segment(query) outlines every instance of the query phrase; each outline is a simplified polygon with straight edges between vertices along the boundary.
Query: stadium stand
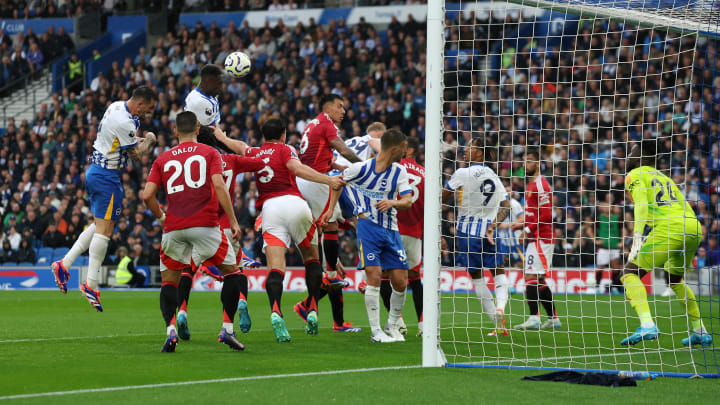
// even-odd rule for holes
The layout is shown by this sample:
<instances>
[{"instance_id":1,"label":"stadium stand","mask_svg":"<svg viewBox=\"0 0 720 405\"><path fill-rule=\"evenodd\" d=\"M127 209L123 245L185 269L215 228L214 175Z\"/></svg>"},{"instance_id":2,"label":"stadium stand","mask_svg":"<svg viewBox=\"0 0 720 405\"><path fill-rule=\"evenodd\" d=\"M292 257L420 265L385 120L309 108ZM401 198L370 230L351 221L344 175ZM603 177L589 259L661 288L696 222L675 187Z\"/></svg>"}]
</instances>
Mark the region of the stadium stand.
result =
<instances>
[{"instance_id":1,"label":"stadium stand","mask_svg":"<svg viewBox=\"0 0 720 405\"><path fill-rule=\"evenodd\" d=\"M66 88L54 94L52 104L43 105L34 120L26 122L9 121L0 142L0 207L3 217L0 247L7 238L9 217L15 214L17 231L29 230L36 248L37 264L47 264L59 254L42 243L50 228L57 229L59 246L67 248L91 219L83 185L84 172L100 118L110 100L125 99L135 86L149 84L160 92L155 114L142 120L141 129L159 134L154 157L173 145L172 122L182 109L184 98L198 81L200 68L207 63L221 63L230 51L240 49L253 56L254 70L248 78L229 80L220 96L224 130L254 146L260 141L259 125L271 116L287 118L289 143L297 145L306 123L318 113L318 96L329 91L344 96L348 112L340 128L347 137L361 135L370 122L381 121L423 141L425 134L425 25L423 21L391 22L387 28L362 22L348 27L342 19L323 25L268 25L257 30L246 25L221 29L214 25L182 26L133 55L113 62L103 74L88 79L88 86L77 93ZM527 43L522 53L501 42L501 30L513 21L487 16L482 20L473 16L463 24L465 32L447 31L446 83L469 83L457 103L447 103L444 113L446 163L461 157L469 139L485 135L505 144L535 144L553 138L557 144L543 151L545 161L571 161L556 168L556 222L568 223L567 233L558 238L558 248L566 265L594 265L594 255L579 255L578 251L590 252L591 235L580 235L574 225L593 217L588 198L611 196L616 203L624 199L622 175L618 168L625 152L612 142L673 133L673 127L689 126L696 137L673 136L671 142L692 148L687 178L679 180L703 221L704 230L716 235L720 228L719 180L711 175L720 168L720 144L717 138L719 111L710 109L710 101L720 99L720 84L691 96L691 101L657 109L658 99L674 100L673 94L657 94L656 98L630 99L611 107L600 98L611 81L619 86L636 86L638 78L617 81L585 66L597 58L610 58L627 47L627 38L613 37L614 44L592 46L587 26L572 49L592 49L589 60L572 70L550 66L542 69L544 54L567 51L559 48L543 49ZM138 264L151 264L159 254L152 241L161 235L160 226L142 204L139 195L153 160L147 157L131 165L122 176L127 199L107 254L111 255L122 245L140 257ZM262 257L260 237L254 232L256 188L250 174L238 178L236 206L239 221L244 227L243 251L256 258ZM480 41L483 49L499 49L509 57L488 61L487 87L473 86L473 78L456 69L479 59L466 51L468 41ZM444 238L449 248L443 252L443 264L453 264L453 211L443 211ZM601 85L585 94L585 106L577 105L574 88L562 83L593 79ZM341 257L348 267L358 261L350 231L340 237ZM653 31L640 31L633 51L641 53L649 67L659 59L648 59ZM657 126L627 106L639 103L647 107L656 121L672 116L672 126ZM542 104L537 97L544 91L562 92L566 105ZM720 264L720 246L705 239L704 246L709 265ZM211 8L239 10L261 8L245 2L211 2ZM713 41L705 43L695 59L695 64L715 64L705 56L716 52ZM504 164L499 174L505 178L522 175L521 164ZM580 127L574 123L582 107L598 125ZM508 162L521 156L522 151L501 147L500 156ZM506 120L488 119L474 111L501 111ZM578 146L585 136L598 139L599 149ZM689 60L680 57L671 68L687 69ZM673 157L665 163L674 166L685 162ZM468 131L472 119L472 128L485 128L484 133ZM632 231L625 229L626 243L631 242ZM295 252L287 263L298 263ZM571 62L574 54L563 54ZM513 189L522 191L521 181Z\"/></svg>"}]
</instances>

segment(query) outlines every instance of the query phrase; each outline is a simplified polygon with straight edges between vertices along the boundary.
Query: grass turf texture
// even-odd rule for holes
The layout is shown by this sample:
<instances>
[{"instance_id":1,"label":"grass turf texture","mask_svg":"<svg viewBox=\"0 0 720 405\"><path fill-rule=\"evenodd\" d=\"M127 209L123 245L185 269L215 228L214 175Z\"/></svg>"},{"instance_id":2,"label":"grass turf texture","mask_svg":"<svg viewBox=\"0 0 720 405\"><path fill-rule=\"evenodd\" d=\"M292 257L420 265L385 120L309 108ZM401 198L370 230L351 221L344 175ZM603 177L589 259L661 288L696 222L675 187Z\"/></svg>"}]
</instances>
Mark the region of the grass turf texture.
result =
<instances>
[{"instance_id":1,"label":"grass turf texture","mask_svg":"<svg viewBox=\"0 0 720 405\"><path fill-rule=\"evenodd\" d=\"M244 352L234 352L216 341L221 319L219 293L192 293L189 311L192 341L179 343L176 354L160 354L165 333L159 309L157 291L104 291L102 297L106 313L96 313L75 290L65 296L56 291L4 292L0 294L0 396L123 386L350 369L418 365L421 361L421 339L414 336L417 330L410 296L405 309L405 318L411 330L407 342L385 345L370 343L362 295L345 294L346 319L366 328L362 333L332 333L329 305L324 299L320 308L321 334L315 337L304 335L302 322L290 309L302 294L284 293L283 306L293 342L289 344L276 344L270 326L267 299L264 293L252 293L249 302L254 328L248 335L237 333L248 349ZM520 381L522 376L539 374L543 371L509 370L405 369L329 375L264 379L22 399L23 403L76 403L90 400L101 403L169 403L173 401L191 403L231 400L289 403L306 403L309 398L347 402L367 402L371 400L434 403L474 399L511 400L515 403L606 402L616 400L625 403L685 403L706 401L716 395L719 382L707 380L663 379L639 383L639 388L618 389ZM482 337L487 330L470 329ZM522 303L516 295L512 308ZM515 341L523 333L512 332ZM469 302L464 298L455 298L461 302Z\"/></svg>"}]
</instances>

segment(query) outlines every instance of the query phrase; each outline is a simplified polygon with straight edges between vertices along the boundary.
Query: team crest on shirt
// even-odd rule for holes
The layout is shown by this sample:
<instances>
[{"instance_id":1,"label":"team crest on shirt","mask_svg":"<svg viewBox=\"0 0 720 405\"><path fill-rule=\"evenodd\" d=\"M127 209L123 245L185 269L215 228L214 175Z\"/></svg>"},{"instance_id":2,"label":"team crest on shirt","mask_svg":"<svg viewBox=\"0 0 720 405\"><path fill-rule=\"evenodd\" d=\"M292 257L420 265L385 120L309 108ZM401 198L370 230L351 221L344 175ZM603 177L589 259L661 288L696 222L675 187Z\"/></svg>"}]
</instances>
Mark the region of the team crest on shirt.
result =
<instances>
[{"instance_id":1,"label":"team crest on shirt","mask_svg":"<svg viewBox=\"0 0 720 405\"><path fill-rule=\"evenodd\" d=\"M206 115L211 116L212 114L212 110L208 108L206 108L205 113L206 111Z\"/></svg>"},{"instance_id":2,"label":"team crest on shirt","mask_svg":"<svg viewBox=\"0 0 720 405\"><path fill-rule=\"evenodd\" d=\"M129 135L130 139L131 138L135 136L135 133L134 132L130 132Z\"/></svg>"},{"instance_id":3,"label":"team crest on shirt","mask_svg":"<svg viewBox=\"0 0 720 405\"><path fill-rule=\"evenodd\" d=\"M387 180L385 179L383 179L380 183L381 188L386 188L387 186Z\"/></svg>"}]
</instances>

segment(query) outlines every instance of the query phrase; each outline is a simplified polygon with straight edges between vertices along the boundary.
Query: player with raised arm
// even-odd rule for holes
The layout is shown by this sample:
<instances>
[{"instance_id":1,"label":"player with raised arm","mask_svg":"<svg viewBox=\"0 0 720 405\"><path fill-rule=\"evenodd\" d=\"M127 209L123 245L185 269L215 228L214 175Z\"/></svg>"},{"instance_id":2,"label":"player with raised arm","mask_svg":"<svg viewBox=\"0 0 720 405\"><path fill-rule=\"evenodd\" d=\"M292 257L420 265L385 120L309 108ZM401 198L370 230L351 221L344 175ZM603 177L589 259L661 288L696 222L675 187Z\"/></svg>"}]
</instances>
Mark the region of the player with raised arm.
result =
<instances>
[{"instance_id":1,"label":"player with raised arm","mask_svg":"<svg viewBox=\"0 0 720 405\"><path fill-rule=\"evenodd\" d=\"M540 172L540 152L537 148L531 147L525 153L525 173L527 185L525 192L525 199L526 205L524 223L514 225L512 229L522 229L520 240L522 246L527 239L524 268L526 287L525 294L530 311L530 315L524 323L515 326L516 329L526 330L549 329L556 329L561 327L561 323L557 316L552 293L545 281L546 273L550 271L555 239L552 212L552 190L549 183ZM541 323L539 311L539 302L543 305L549 317L545 322Z\"/></svg>"},{"instance_id":2,"label":"player with raised arm","mask_svg":"<svg viewBox=\"0 0 720 405\"><path fill-rule=\"evenodd\" d=\"M167 330L167 338L162 352L174 352L178 339L176 325L176 311L178 307L177 287L182 272L190 268L191 262L198 263L208 262L218 267L224 278L221 296L223 311L222 329L217 339L234 350L243 350L244 346L237 340L233 328L234 317L240 292L238 269L234 250L227 237L219 227L218 204L223 210L229 219L232 239L238 239L241 233L222 174L222 161L218 152L210 146L197 143L198 121L194 113L187 111L177 115L175 132L179 139L177 146L161 154L153 163L143 194L143 199L147 207L163 225L160 266L162 283L160 294L160 306ZM167 199L167 214L160 208L155 195L161 186Z\"/></svg>"},{"instance_id":3,"label":"player with raised arm","mask_svg":"<svg viewBox=\"0 0 720 405\"><path fill-rule=\"evenodd\" d=\"M692 262L702 238L702 228L694 211L674 182L655 168L657 155L657 139L646 139L633 146L627 160L626 167L627 172L625 184L634 205L634 231L632 248L621 280L625 288L626 296L638 314L641 324L633 334L621 341L621 345L634 345L642 341L657 339L660 332L653 320L648 303L646 289L640 279L653 269L661 267L670 274L670 286L676 294L687 313L691 329L689 337L682 339L681 343L686 346L691 345L711 346L714 340L703 324L696 298L692 290L684 283L684 274L687 269L692 269ZM653 228L646 238L642 237L646 224Z\"/></svg>"},{"instance_id":4,"label":"player with raised arm","mask_svg":"<svg viewBox=\"0 0 720 405\"><path fill-rule=\"evenodd\" d=\"M259 171L266 165L259 159L236 155L232 153L221 153L222 164L223 168L222 175L233 204L235 197L236 177L239 173ZM177 319L178 336L185 341L190 339L187 308L193 281L193 271L182 272L178 288L178 297L179 307ZM248 280L246 274L239 274L240 294L238 301L238 311L239 325L241 332L248 333L251 327L251 320L247 304L248 288ZM221 228L232 245L235 252L238 266L242 269L242 255L239 241L232 239L229 219L221 207L218 213ZM219 151L225 146L218 143L215 133L222 132L218 127L200 127L196 142L210 146ZM222 281L222 276L210 273L212 277ZM196 264L195 268L199 267L206 269L203 264Z\"/></svg>"},{"instance_id":5,"label":"player with raised arm","mask_svg":"<svg viewBox=\"0 0 720 405\"><path fill-rule=\"evenodd\" d=\"M256 183L259 195L256 203L257 211L261 212L264 246L269 272L266 282L266 288L271 309L271 322L277 342L290 342L291 338L285 325L281 308L284 275L286 267L285 254L292 241L297 245L305 264L305 281L311 299L308 307L306 332L311 335L316 335L319 329L317 303L322 281L322 266L319 261L317 242L316 223L308 206L297 188L295 177L325 185L330 188L338 189L344 184L340 177L329 177L301 163L292 147L285 144L286 130L281 120L272 118L266 121L261 128L265 141L261 147L247 149L246 156L261 158L266 166L255 173ZM332 207L318 220L321 225L334 212Z\"/></svg>"},{"instance_id":6,"label":"player with raised arm","mask_svg":"<svg viewBox=\"0 0 720 405\"><path fill-rule=\"evenodd\" d=\"M198 136L198 142L203 143L210 142L217 147L214 134L220 123L220 112L217 97L222 90L224 71L216 65L208 64L201 69L199 83L185 98L185 111L191 111L197 116L200 129ZM179 337L187 341L190 337L187 309L195 271L199 268L207 269L207 267L202 267L202 263L197 263L198 268L194 266L188 271L182 273L178 288L180 308L178 312L177 323ZM241 162L243 158L238 156L220 154L223 161L223 177L234 203L234 176L243 171L254 171L254 167L246 166ZM241 332L247 333L251 326L251 320L249 315L247 302L248 290L248 281L245 274L240 274L240 296L238 302L238 312ZM220 212L222 229L227 233L229 232L229 224L221 209ZM240 265L242 261L242 255L239 242L232 242ZM241 156L248 146L242 143ZM215 274L211 277L219 278Z\"/></svg>"},{"instance_id":7,"label":"player with raised arm","mask_svg":"<svg viewBox=\"0 0 720 405\"><path fill-rule=\"evenodd\" d=\"M350 197L355 208L354 213L358 217L357 232L357 241L361 266L365 271L368 285L365 294L365 302L371 330L371 341L376 342L388 342L405 341L399 330L399 322L404 304L407 281L408 262L398 230L397 211L410 209L412 205L412 193L405 168L398 163L404 156L407 148L407 138L401 131L390 129L383 134L381 140L381 151L376 157L366 162L353 164L343 172L343 179L353 186L350 190ZM384 332L380 325L379 300L382 271L387 271L390 276L392 288L389 316L389 335ZM331 206L339 199L340 192L332 192Z\"/></svg>"},{"instance_id":8,"label":"player with raised arm","mask_svg":"<svg viewBox=\"0 0 720 405\"><path fill-rule=\"evenodd\" d=\"M442 193L442 201L450 201L458 190L463 194L458 198L460 207L457 216L457 249L456 264L466 268L472 279L476 294L482 305L485 313L495 324L494 330L488 334L494 336L499 332L505 336L509 335L504 325L504 311L500 310L496 306L484 276L484 269L490 270L495 277L504 273L504 258L497 251L494 239L494 221L502 222L508 214L510 203L502 181L492 169L484 164L489 154L489 149L483 146L484 138L474 138L464 152L469 167L456 169ZM497 282L495 291L502 309L507 301L507 286Z\"/></svg>"},{"instance_id":9,"label":"player with raised arm","mask_svg":"<svg viewBox=\"0 0 720 405\"><path fill-rule=\"evenodd\" d=\"M111 235L121 214L124 195L124 190L121 179L121 172L126 166L129 159L140 160L141 156L152 150L156 141L155 135L149 131L144 139L137 137L141 118L154 112L157 96L153 90L146 86L140 86L133 91L131 98L127 101L116 101L108 107L99 125L90 164L85 174L85 186L91 201L91 209L96 221L83 231L63 259L52 263L51 268L57 285L63 293L67 293L67 282L70 276L68 269L81 254L89 250L89 261L86 281L79 288L91 305L98 311L102 312L99 287L101 266L106 254Z\"/></svg>"},{"instance_id":10,"label":"player with raised arm","mask_svg":"<svg viewBox=\"0 0 720 405\"><path fill-rule=\"evenodd\" d=\"M345 144L364 162L375 156L380 150L380 139L386 128L382 122L373 122L368 127L365 135L345 140ZM353 326L351 322L346 322L344 318L344 305L342 288L330 288L322 288L319 298L320 301L327 294L331 303L333 319L333 332L362 332L361 328ZM351 186L343 188L338 207L345 221L350 220L353 216L354 208L348 197L348 191ZM335 150L334 155L336 159L331 166L333 170L329 174L333 176L339 175L352 164ZM305 321L310 296L295 305L293 310ZM337 238L337 234L331 231L322 235L324 243L327 239L328 249L332 249L332 240ZM338 272L339 278L343 280L343 272ZM333 268L328 265L328 271L332 272ZM320 251L322 257L323 250Z\"/></svg>"},{"instance_id":11,"label":"player with raised arm","mask_svg":"<svg viewBox=\"0 0 720 405\"><path fill-rule=\"evenodd\" d=\"M345 111L342 97L335 94L326 94L321 97L319 103L322 112L307 124L301 139L299 155L302 163L321 173L330 173L333 157L333 149L351 163L361 162L360 158L342 140L337 125L344 119ZM328 223L322 226L323 240L322 248L326 262L330 269L325 275L323 283L330 287L343 288L349 284L337 276L338 242L337 238L338 230L337 220L340 215L340 210L329 206L331 192L327 185L317 183L300 178L297 182L297 186L311 210L315 222L327 211L333 208L334 215L328 219Z\"/></svg>"}]
</instances>

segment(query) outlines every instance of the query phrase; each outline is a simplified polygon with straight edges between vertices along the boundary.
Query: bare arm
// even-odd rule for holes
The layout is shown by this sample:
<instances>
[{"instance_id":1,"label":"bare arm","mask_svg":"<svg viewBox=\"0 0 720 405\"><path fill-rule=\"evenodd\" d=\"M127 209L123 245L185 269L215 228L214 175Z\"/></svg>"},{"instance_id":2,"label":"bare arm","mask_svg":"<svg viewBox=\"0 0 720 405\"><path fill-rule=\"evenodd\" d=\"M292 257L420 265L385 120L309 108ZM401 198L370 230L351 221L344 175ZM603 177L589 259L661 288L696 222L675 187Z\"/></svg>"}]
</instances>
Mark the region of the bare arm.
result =
<instances>
[{"instance_id":1,"label":"bare arm","mask_svg":"<svg viewBox=\"0 0 720 405\"><path fill-rule=\"evenodd\" d=\"M377 203L376 206L380 212L384 212L388 211L393 207L400 211L404 211L410 209L412 205L412 193L408 193L403 195L400 199L394 200L383 200Z\"/></svg>"},{"instance_id":2,"label":"bare arm","mask_svg":"<svg viewBox=\"0 0 720 405\"><path fill-rule=\"evenodd\" d=\"M342 191L342 189L331 189L330 201L327 209L321 216L318 220L319 225L323 226L327 224L329 219L333 216L334 209L338 201Z\"/></svg>"},{"instance_id":3,"label":"bare arm","mask_svg":"<svg viewBox=\"0 0 720 405\"><path fill-rule=\"evenodd\" d=\"M290 159L287 163L286 167L295 175L306 180L317 183L326 184L330 186L334 189L340 188L344 183L340 177L341 176L335 176L331 177L320 173L308 166L303 164L298 159Z\"/></svg>"},{"instance_id":4,"label":"bare arm","mask_svg":"<svg viewBox=\"0 0 720 405\"><path fill-rule=\"evenodd\" d=\"M234 240L239 240L241 231L237 221L233 207L231 198L222 176L221 174L217 173L212 175L211 179L213 186L218 198L218 201L223 210L228 217L231 226L232 236Z\"/></svg>"},{"instance_id":5,"label":"bare arm","mask_svg":"<svg viewBox=\"0 0 720 405\"><path fill-rule=\"evenodd\" d=\"M494 232L496 227L498 223L502 223L506 219L510 212L510 201L506 199L506 200L501 201L499 209L494 222L489 225L486 232L486 237L491 244L495 245L494 238Z\"/></svg>"},{"instance_id":6,"label":"bare arm","mask_svg":"<svg viewBox=\"0 0 720 405\"><path fill-rule=\"evenodd\" d=\"M156 142L156 137L154 133L150 132L149 131L144 139L140 139L138 143L135 147L128 149L128 155L131 159L135 161L139 161L143 155L147 153L155 146Z\"/></svg>"},{"instance_id":7,"label":"bare arm","mask_svg":"<svg viewBox=\"0 0 720 405\"><path fill-rule=\"evenodd\" d=\"M162 225L164 226L165 214L159 206L156 195L158 188L157 184L151 182L147 182L144 190L142 196L143 196L143 200L147 208L149 209Z\"/></svg>"},{"instance_id":8,"label":"bare arm","mask_svg":"<svg viewBox=\"0 0 720 405\"><path fill-rule=\"evenodd\" d=\"M213 127L214 134L217 140L221 142L231 150L235 153L240 155L244 155L249 146L245 142L227 137L226 133L216 126Z\"/></svg>"},{"instance_id":9,"label":"bare arm","mask_svg":"<svg viewBox=\"0 0 720 405\"><path fill-rule=\"evenodd\" d=\"M334 139L330 142L331 146L341 154L345 158L352 163L356 163L361 161L359 157L338 137Z\"/></svg>"},{"instance_id":10,"label":"bare arm","mask_svg":"<svg viewBox=\"0 0 720 405\"><path fill-rule=\"evenodd\" d=\"M448 202L454 195L455 191L454 191L446 188L442 190L442 202Z\"/></svg>"}]
</instances>

